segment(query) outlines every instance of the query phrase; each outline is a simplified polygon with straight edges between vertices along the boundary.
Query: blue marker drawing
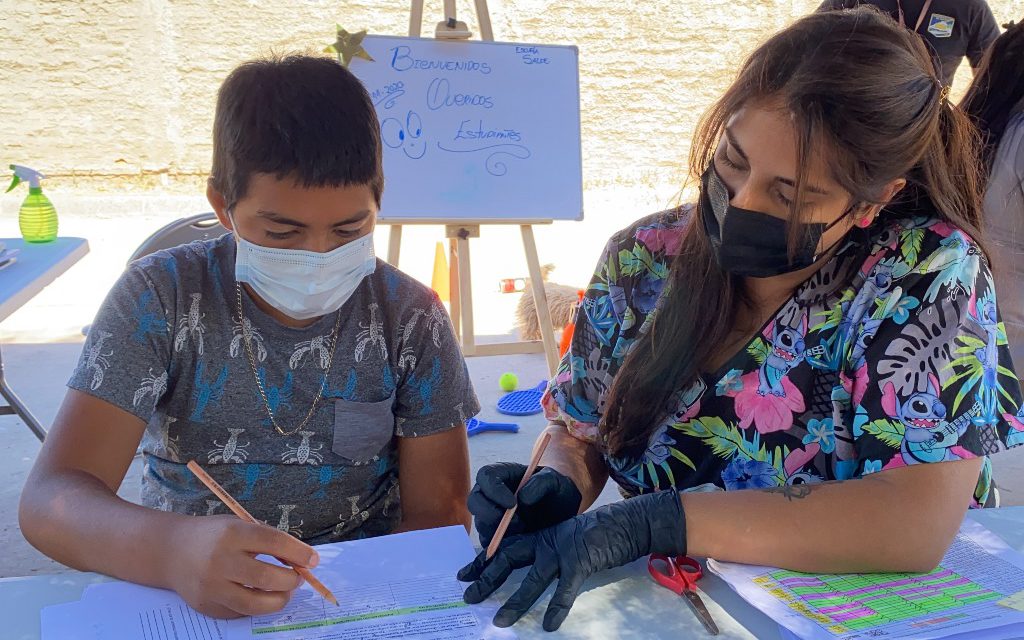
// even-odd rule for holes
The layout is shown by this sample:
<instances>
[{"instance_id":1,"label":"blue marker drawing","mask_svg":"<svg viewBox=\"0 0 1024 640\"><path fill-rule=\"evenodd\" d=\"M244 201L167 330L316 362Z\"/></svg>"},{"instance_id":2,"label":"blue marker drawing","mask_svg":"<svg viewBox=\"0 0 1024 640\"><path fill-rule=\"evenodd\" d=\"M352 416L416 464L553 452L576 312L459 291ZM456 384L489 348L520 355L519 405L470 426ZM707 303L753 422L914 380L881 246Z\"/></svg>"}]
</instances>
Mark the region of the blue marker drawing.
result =
<instances>
[{"instance_id":1,"label":"blue marker drawing","mask_svg":"<svg viewBox=\"0 0 1024 640\"><path fill-rule=\"evenodd\" d=\"M401 148L407 157L411 159L420 159L426 154L426 142L421 139L422 133L422 121L419 115L413 111L408 111L406 118L406 122L404 127L397 118L386 118L381 125L381 133L384 144L393 149Z\"/></svg>"},{"instance_id":2,"label":"blue marker drawing","mask_svg":"<svg viewBox=\"0 0 1024 640\"><path fill-rule=\"evenodd\" d=\"M482 120L477 120L475 128L473 128L472 121L467 119L462 121L454 137L455 140L487 140L506 141L516 143L522 142L522 135L519 131L509 128L485 129Z\"/></svg>"},{"instance_id":3,"label":"blue marker drawing","mask_svg":"<svg viewBox=\"0 0 1024 640\"><path fill-rule=\"evenodd\" d=\"M535 47L530 47L516 46L515 50L517 55L520 55L523 63L528 65L543 64L550 64L549 59L545 57L541 57L539 48Z\"/></svg>"},{"instance_id":4,"label":"blue marker drawing","mask_svg":"<svg viewBox=\"0 0 1024 640\"><path fill-rule=\"evenodd\" d=\"M485 161L485 168L492 176L504 176L508 171L508 165L498 156L509 156L523 160L527 159L532 155L529 149L523 145L511 144L504 144L492 145L471 149L458 149L446 148L439 142L437 145L439 149L452 153L473 153L496 149L502 149L498 151L491 151Z\"/></svg>"},{"instance_id":5,"label":"blue marker drawing","mask_svg":"<svg viewBox=\"0 0 1024 640\"><path fill-rule=\"evenodd\" d=\"M445 78L435 78L428 87L427 94L427 108L433 111L448 107L480 107L486 109L494 108L494 100L492 96L481 94L473 94L453 92L450 81Z\"/></svg>"},{"instance_id":6,"label":"blue marker drawing","mask_svg":"<svg viewBox=\"0 0 1024 640\"><path fill-rule=\"evenodd\" d=\"M372 93L371 97L376 108L380 108L389 109L395 106L397 99L405 94L404 85L403 81L397 81L381 89L376 90Z\"/></svg>"},{"instance_id":7,"label":"blue marker drawing","mask_svg":"<svg viewBox=\"0 0 1024 640\"><path fill-rule=\"evenodd\" d=\"M437 70L452 72L479 72L486 75L491 73L490 63L471 60L432 59L422 59L412 57L413 52L411 47L403 45L390 49L391 59L391 67L395 70L401 72L413 69L430 71Z\"/></svg>"}]
</instances>

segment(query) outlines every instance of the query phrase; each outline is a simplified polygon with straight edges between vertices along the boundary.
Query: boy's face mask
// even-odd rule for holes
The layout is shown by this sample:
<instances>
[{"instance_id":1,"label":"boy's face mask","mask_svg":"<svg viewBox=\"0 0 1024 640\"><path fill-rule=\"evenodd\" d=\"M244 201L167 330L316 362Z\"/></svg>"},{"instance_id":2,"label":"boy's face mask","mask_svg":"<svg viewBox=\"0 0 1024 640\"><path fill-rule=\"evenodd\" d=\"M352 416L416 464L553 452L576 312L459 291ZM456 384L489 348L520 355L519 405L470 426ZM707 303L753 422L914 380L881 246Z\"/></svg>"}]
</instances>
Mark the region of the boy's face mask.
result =
<instances>
[{"instance_id":1,"label":"boy's face mask","mask_svg":"<svg viewBox=\"0 0 1024 640\"><path fill-rule=\"evenodd\" d=\"M235 268L235 277L238 282L247 284L266 302L291 318L301 320L314 318L329 314L341 308L365 277L375 272L376 262L372 232L327 253L321 253L303 250L271 248L255 244L243 239L235 229L233 233L237 242Z\"/></svg>"},{"instance_id":2,"label":"boy's face mask","mask_svg":"<svg viewBox=\"0 0 1024 640\"><path fill-rule=\"evenodd\" d=\"M823 234L845 218L845 214L829 224L817 223L802 224L803 238L791 261L789 254L787 221L765 213L738 208L730 204L731 194L712 163L702 178L700 209L702 221L718 263L723 270L740 277L770 277L793 272L810 266L820 257L817 248Z\"/></svg>"}]
</instances>

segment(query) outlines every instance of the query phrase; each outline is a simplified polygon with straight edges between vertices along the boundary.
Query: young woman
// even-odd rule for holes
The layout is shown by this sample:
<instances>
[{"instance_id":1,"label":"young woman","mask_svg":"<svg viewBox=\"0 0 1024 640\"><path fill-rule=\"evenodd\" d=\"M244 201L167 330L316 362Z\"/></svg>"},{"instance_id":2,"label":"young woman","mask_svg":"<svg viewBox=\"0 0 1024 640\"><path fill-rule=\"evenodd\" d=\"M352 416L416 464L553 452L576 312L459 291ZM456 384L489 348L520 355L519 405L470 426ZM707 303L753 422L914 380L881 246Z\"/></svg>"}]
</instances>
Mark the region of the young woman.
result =
<instances>
[{"instance_id":1,"label":"young woman","mask_svg":"<svg viewBox=\"0 0 1024 640\"><path fill-rule=\"evenodd\" d=\"M993 44L961 105L965 112L974 119L983 136L985 165L991 174L984 202L984 223L990 240L989 247L1002 297L1000 308L1003 312L1012 358L1018 367L1024 365L1024 23L1006 25L1007 31Z\"/></svg>"},{"instance_id":2,"label":"young woman","mask_svg":"<svg viewBox=\"0 0 1024 640\"><path fill-rule=\"evenodd\" d=\"M482 555L461 571L467 603L486 599L516 568L533 565L520 587L496 614L495 624L508 626L521 617L557 577L558 583L544 617L545 630L560 626L587 576L653 552L693 555L819 572L926 571L937 565L969 507L995 501L988 456L1006 448L1012 429L1004 416L1020 411L1019 382L1012 371L986 255L977 241L982 197L974 129L963 113L949 103L920 39L873 9L863 9L806 16L759 47L699 126L690 163L701 184L699 203L640 220L611 239L586 296L572 345L545 397L552 440L539 471L522 490L513 532L489 563ZM521 465L503 462L482 468L468 505L486 544L524 471ZM621 487L626 500L585 513L610 475Z\"/></svg>"}]
</instances>

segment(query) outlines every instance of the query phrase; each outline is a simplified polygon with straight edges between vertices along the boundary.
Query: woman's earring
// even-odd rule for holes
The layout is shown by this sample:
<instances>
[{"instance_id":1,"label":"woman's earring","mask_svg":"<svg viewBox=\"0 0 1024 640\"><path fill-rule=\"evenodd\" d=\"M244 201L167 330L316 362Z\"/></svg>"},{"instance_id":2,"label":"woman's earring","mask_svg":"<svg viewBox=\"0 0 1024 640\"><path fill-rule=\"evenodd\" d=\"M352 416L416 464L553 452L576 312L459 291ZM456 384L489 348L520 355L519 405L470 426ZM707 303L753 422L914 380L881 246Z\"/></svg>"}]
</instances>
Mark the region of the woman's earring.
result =
<instances>
[{"instance_id":1,"label":"woman's earring","mask_svg":"<svg viewBox=\"0 0 1024 640\"><path fill-rule=\"evenodd\" d=\"M873 217L869 216L865 216L867 217L862 218L856 222L856 226L863 229L869 227L873 221Z\"/></svg>"}]
</instances>

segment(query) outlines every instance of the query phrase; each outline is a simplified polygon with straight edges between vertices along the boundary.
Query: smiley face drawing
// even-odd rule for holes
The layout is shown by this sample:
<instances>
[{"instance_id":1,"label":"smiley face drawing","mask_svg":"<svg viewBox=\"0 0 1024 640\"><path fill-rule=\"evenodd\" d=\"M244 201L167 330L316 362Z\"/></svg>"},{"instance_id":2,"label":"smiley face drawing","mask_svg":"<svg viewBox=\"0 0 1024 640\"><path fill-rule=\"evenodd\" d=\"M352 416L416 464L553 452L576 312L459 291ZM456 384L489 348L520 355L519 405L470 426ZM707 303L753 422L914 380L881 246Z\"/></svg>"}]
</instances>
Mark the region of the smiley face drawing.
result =
<instances>
[{"instance_id":1,"label":"smiley face drawing","mask_svg":"<svg viewBox=\"0 0 1024 640\"><path fill-rule=\"evenodd\" d=\"M407 157L411 159L420 159L425 155L426 145L422 137L422 124L421 117L415 112L410 110L407 114L404 126L397 118L386 118L382 123L381 127L382 141L389 147L395 149L401 148Z\"/></svg>"}]
</instances>

